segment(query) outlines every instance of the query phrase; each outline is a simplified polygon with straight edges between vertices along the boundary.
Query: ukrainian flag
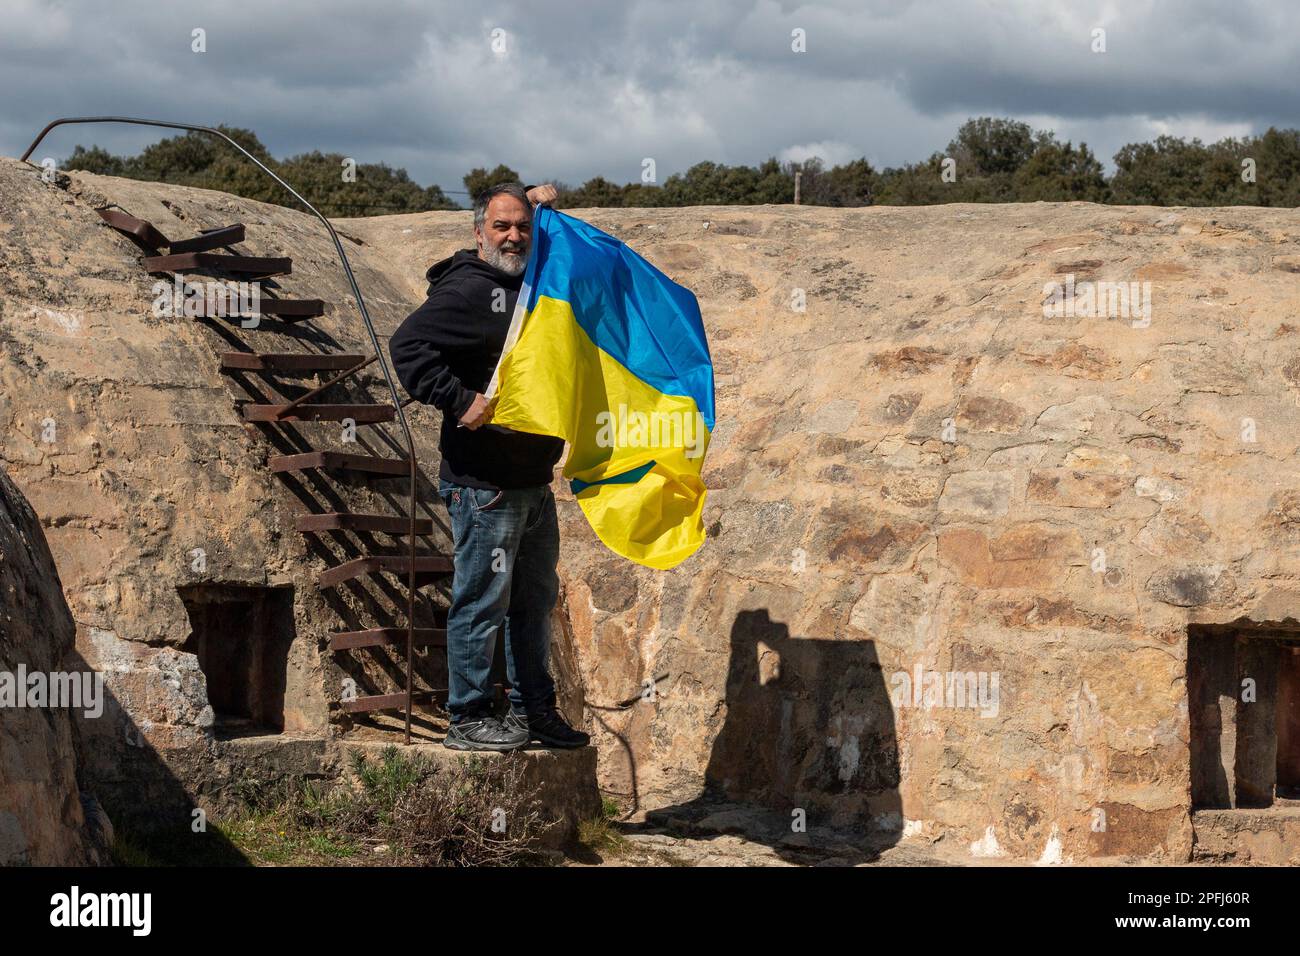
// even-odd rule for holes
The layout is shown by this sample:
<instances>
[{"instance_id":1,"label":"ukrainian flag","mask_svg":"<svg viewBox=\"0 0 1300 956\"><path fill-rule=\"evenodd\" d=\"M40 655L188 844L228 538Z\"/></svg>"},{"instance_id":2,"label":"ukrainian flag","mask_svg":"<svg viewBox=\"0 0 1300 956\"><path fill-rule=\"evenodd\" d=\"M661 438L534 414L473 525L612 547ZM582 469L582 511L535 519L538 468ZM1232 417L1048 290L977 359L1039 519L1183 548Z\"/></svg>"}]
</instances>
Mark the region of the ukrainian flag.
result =
<instances>
[{"instance_id":1,"label":"ukrainian flag","mask_svg":"<svg viewBox=\"0 0 1300 956\"><path fill-rule=\"evenodd\" d=\"M563 472L595 533L611 550L638 563L661 570L674 567L699 548L705 537L702 514L706 491L699 475L715 420L712 366L698 303L691 292L673 282L620 241L579 220L544 206L535 210L532 251L511 326L487 396L494 401L491 423L518 431L561 437L571 448Z\"/></svg>"}]
</instances>

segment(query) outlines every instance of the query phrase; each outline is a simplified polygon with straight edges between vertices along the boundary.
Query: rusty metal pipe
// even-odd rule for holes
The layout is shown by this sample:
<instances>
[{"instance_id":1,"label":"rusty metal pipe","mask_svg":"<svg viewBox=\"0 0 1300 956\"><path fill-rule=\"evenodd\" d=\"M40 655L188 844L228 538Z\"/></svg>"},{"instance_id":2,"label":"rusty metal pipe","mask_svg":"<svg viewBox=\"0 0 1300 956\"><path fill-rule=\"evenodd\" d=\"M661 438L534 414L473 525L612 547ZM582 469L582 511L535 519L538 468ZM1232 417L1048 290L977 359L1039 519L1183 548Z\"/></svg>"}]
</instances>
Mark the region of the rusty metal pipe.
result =
<instances>
[{"instance_id":1,"label":"rusty metal pipe","mask_svg":"<svg viewBox=\"0 0 1300 956\"><path fill-rule=\"evenodd\" d=\"M409 538L409 562L407 586L407 645L404 743L409 745L412 707L415 582L415 522L417 465L413 438L395 382L339 236L328 219L278 175L221 130L197 125L119 116L96 116L64 118L53 120L41 131L20 159L25 162L50 131L62 125L105 123L114 123L183 130L213 135L227 142L250 160L307 208L327 229L353 294L391 395L410 459L410 490L409 507L411 527Z\"/></svg>"}]
</instances>

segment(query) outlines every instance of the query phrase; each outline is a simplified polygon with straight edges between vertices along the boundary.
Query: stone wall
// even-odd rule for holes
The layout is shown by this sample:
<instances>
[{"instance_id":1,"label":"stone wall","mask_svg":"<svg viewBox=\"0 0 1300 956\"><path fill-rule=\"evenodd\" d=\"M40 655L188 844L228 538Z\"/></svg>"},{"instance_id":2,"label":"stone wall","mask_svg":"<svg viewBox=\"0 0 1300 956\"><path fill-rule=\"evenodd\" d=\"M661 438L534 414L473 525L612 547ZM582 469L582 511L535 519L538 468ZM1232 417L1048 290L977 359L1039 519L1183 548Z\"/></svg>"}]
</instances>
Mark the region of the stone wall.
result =
<instances>
[{"instance_id":1,"label":"stone wall","mask_svg":"<svg viewBox=\"0 0 1300 956\"><path fill-rule=\"evenodd\" d=\"M197 770L214 761L214 708L196 650L195 627L204 624L232 639L241 625L220 608L274 593L276 608L287 607L287 657L281 663L282 726L265 729L318 737L347 725L338 705L345 678L355 678L359 693L391 691L400 668L327 653L330 632L392 622L403 596L384 587L317 589L315 574L356 554L355 542L326 534L311 539L293 529L294 514L333 510L388 513L404 507L405 481L352 486L305 472L282 482L266 468L267 457L311 448L388 455L400 453L387 426L359 429L358 443L346 443L337 423L305 423L284 429L293 445L242 420L235 403L262 395L257 377L231 378L219 370L220 351L370 351L328 237L302 213L199 190L174 189L90 175L47 183L27 165L0 159L0 459L42 520L76 626L76 652L106 676L109 698L104 718L84 722L89 768L112 814L156 818L160 807L186 808ZM154 281L140 266L141 248L103 223L94 209L111 204L151 221L174 239L237 221L246 224L248 254L293 256L293 273L278 280L282 296L325 299L329 313L302 330L272 322L259 329L153 315ZM379 273L358 260L355 267L378 319L392 329L411 304ZM383 398L382 378L364 374L347 395L356 402ZM422 461L435 460L427 416L416 410Z\"/></svg>"},{"instance_id":2,"label":"stone wall","mask_svg":"<svg viewBox=\"0 0 1300 956\"><path fill-rule=\"evenodd\" d=\"M591 704L618 704L658 679L655 702L590 713L600 744L602 784L643 808L688 808L708 791L896 838L942 839L974 855L1061 862L1113 855L1186 860L1192 845L1186 664L1188 626L1248 620L1291 628L1300 616L1300 482L1296 459L1300 389L1300 232L1288 210L1107 208L1084 203L843 210L778 208L581 211L581 216L618 235L699 296L715 361L719 419L704 474L709 489L706 547L670 574L635 569L600 548L571 500L563 504L567 599ZM451 213L350 222L372 246L390 246L415 295L422 267L461 243L466 224ZM1138 283L1128 312L1088 314L1086 282ZM935 703L932 674L962 674L962 690L997 692L996 706L949 706L947 684ZM1075 308L1047 316L1043 304L1072 293Z\"/></svg>"},{"instance_id":3,"label":"stone wall","mask_svg":"<svg viewBox=\"0 0 1300 956\"><path fill-rule=\"evenodd\" d=\"M74 865L102 861L108 845L88 824L79 789L79 759L75 720L71 706L27 706L50 702L29 696L43 691L26 679L37 674L47 683L55 672L84 671L73 653L74 626L60 587L59 578L36 515L7 476L0 470L0 671L5 687L0 690L0 865ZM95 806L88 794L87 806Z\"/></svg>"},{"instance_id":4,"label":"stone wall","mask_svg":"<svg viewBox=\"0 0 1300 956\"><path fill-rule=\"evenodd\" d=\"M1288 211L1028 205L845 210L781 207L582 211L699 295L715 361L719 418L706 465L708 544L672 573L640 570L602 550L568 493L560 493L567 608L604 787L642 812L724 797L806 812L812 824L850 826L883 839L942 839L971 853L1052 862L1118 855L1184 860L1191 854L1187 628L1249 620L1283 631L1300 619L1300 488L1296 404L1300 386L1300 235ZM0 417L0 454L44 521L87 659L111 670L118 695L146 738L178 745L204 737L205 707L184 648L189 621L177 588L201 582L187 555L204 546L211 582L292 587L298 635L313 638L335 624L310 580L320 561L283 522L300 504L261 468L268 444L237 421L233 387L216 372L217 333L187 320L153 319L137 251L92 213L105 198L179 233L242 220L255 253L296 255L287 290L339 303L319 326L341 344L363 351L356 318L317 225L301 214L217 194L79 174L50 186L26 166L0 161ZM362 287L384 337L423 297L427 265L469 243L469 213L431 213L341 222ZM299 728L328 726L339 674L316 640L300 640L289 663ZM1150 315L1088 314L1087 282L1131 282ZM434 416L415 411L426 473L436 468ZM1044 314L1058 280L1076 307ZM948 689L970 690L977 706L949 706ZM47 416L62 428L54 447L40 439Z\"/></svg>"}]
</instances>

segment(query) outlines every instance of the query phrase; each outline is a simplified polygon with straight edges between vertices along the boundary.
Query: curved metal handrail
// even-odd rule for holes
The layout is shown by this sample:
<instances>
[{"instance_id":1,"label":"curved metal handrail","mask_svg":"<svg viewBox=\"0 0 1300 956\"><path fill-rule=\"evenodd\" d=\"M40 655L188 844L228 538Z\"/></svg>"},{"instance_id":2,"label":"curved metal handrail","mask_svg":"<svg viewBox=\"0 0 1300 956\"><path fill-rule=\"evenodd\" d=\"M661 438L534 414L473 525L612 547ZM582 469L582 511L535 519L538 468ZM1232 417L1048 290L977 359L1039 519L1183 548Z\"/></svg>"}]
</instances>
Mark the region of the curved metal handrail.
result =
<instances>
[{"instance_id":1,"label":"curved metal handrail","mask_svg":"<svg viewBox=\"0 0 1300 956\"><path fill-rule=\"evenodd\" d=\"M410 744L410 736L413 678L415 573L416 537L416 486L417 470L415 449L412 434L394 380L360 290L338 235L329 220L279 176L223 131L215 128L179 123L117 116L63 118L53 121L44 128L20 158L25 163L51 129L63 125L97 123L118 123L176 129L211 134L229 143L277 182L324 224L329 233L352 291L390 393L407 448L410 470L409 528L408 533L409 550L406 659L406 697L404 743Z\"/></svg>"}]
</instances>

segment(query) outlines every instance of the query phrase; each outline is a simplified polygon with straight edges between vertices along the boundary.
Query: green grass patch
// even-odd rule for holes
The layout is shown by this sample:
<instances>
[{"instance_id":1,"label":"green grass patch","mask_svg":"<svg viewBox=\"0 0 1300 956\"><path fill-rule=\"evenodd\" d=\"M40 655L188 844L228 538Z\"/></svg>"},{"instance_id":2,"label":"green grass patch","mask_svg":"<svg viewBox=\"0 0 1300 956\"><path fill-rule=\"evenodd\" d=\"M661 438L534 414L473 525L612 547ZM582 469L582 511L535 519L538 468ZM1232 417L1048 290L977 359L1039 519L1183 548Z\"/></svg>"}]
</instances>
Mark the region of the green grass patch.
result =
<instances>
[{"instance_id":1,"label":"green grass patch","mask_svg":"<svg viewBox=\"0 0 1300 956\"><path fill-rule=\"evenodd\" d=\"M600 815L596 818L585 820L579 822L577 839L580 844L593 851L616 855L626 852L629 844L624 835L613 825L622 812L618 803L610 797L603 797Z\"/></svg>"}]
</instances>

